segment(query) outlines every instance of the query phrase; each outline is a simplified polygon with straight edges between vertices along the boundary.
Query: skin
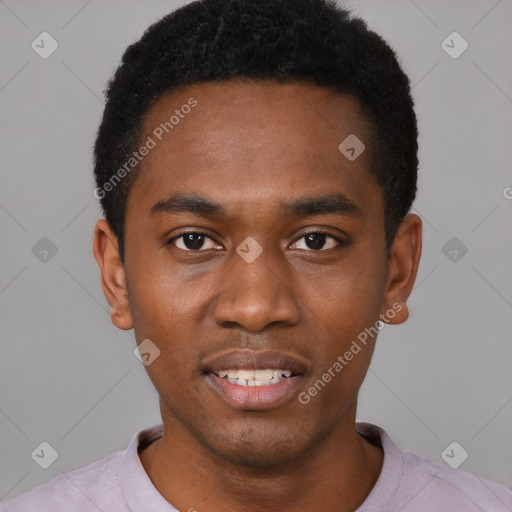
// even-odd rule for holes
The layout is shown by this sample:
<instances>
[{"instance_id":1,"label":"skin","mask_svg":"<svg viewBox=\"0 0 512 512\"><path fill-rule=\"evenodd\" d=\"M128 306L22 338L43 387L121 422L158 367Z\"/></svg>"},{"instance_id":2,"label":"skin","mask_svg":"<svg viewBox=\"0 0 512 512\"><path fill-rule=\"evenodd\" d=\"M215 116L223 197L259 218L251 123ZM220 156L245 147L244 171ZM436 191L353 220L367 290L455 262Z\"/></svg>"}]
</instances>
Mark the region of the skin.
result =
<instances>
[{"instance_id":1,"label":"skin","mask_svg":"<svg viewBox=\"0 0 512 512\"><path fill-rule=\"evenodd\" d=\"M315 85L236 80L222 83L189 86L161 97L146 116L142 140L192 96L199 104L145 157L128 197L125 230L125 265L120 262L116 237L103 218L95 224L94 254L100 268L103 290L112 309L112 321L119 329L133 329L138 343L149 337L161 350L160 356L146 368L160 396L164 436L139 453L141 462L157 490L179 510L219 511L353 511L364 502L379 476L383 460L383 451L355 431L357 396L371 360L376 336L305 406L296 397L274 409L251 411L235 409L217 397L200 371L203 358L238 348L278 350L298 357L309 367L298 391L307 391L366 328L372 325L395 304L402 307L387 323L400 324L409 318L406 302L414 285L421 253L422 221L412 213L403 222L386 259L384 228L384 200L381 190L369 170L369 148L351 163L337 147L352 132L364 142L369 130L357 102L350 97ZM278 203L308 196L322 196L340 192L360 207L361 215L320 214L296 216L283 215ZM210 198L226 207L226 217L204 217L190 212L150 214L154 203L176 192ZM263 247L263 253L249 265L235 250L250 235ZM180 235L196 229L209 235L199 250L188 249ZM328 232L325 242L307 245L305 234ZM332 236L349 243L340 246Z\"/></svg>"}]
</instances>

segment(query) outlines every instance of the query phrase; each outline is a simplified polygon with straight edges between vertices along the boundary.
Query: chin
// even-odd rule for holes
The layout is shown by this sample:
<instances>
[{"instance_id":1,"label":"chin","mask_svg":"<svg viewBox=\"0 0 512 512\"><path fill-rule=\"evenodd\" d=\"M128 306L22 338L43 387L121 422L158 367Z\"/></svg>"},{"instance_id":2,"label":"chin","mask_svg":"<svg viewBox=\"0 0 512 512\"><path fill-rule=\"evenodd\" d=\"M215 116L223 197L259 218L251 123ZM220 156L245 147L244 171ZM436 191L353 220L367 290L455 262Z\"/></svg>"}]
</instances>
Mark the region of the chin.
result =
<instances>
[{"instance_id":1,"label":"chin","mask_svg":"<svg viewBox=\"0 0 512 512\"><path fill-rule=\"evenodd\" d=\"M222 433L215 433L210 431L208 438L202 441L210 451L227 462L234 464L256 468L257 467L266 468L281 465L296 460L314 443L314 439L303 432L271 428L261 429L252 427L243 429L234 430L230 428L224 429ZM212 434L219 434L212 439Z\"/></svg>"}]
</instances>

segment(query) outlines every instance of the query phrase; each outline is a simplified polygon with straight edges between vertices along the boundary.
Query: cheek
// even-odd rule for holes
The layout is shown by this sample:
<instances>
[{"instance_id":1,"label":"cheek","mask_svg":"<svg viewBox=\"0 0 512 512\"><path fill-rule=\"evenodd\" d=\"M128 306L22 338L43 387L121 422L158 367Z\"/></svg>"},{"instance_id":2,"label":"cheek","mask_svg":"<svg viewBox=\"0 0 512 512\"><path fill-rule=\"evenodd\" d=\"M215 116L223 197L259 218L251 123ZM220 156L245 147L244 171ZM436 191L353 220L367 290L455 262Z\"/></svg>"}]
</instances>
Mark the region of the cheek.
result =
<instances>
[{"instance_id":1,"label":"cheek","mask_svg":"<svg viewBox=\"0 0 512 512\"><path fill-rule=\"evenodd\" d=\"M384 278L382 265L377 261L371 261L369 254L355 253L345 262L347 263L307 283L309 316L304 321L312 326L311 333L316 341L314 349L316 362L314 375L309 379L308 388L314 394L322 395L317 404L338 403L349 403L355 397L370 363L378 330L375 326L379 318L383 291L382 282Z\"/></svg>"},{"instance_id":2,"label":"cheek","mask_svg":"<svg viewBox=\"0 0 512 512\"><path fill-rule=\"evenodd\" d=\"M330 270L326 269L320 274L306 276L303 280L304 286L302 295L307 298L308 309L314 314L312 320L315 324L314 317L320 319L329 331L328 335L341 335L345 338L358 333L358 331L375 322L378 318L383 297L385 277L383 270L378 268L378 263L355 253L340 265Z\"/></svg>"},{"instance_id":3,"label":"cheek","mask_svg":"<svg viewBox=\"0 0 512 512\"><path fill-rule=\"evenodd\" d=\"M166 328L179 318L179 309L181 305L181 300L185 293L177 278L179 274L173 266L163 258L165 249L152 250L145 252L142 248L142 243L130 248L130 260L126 259L126 273L129 292L130 305L134 319L135 330L139 329L141 335L145 334L142 330L151 329Z\"/></svg>"},{"instance_id":4,"label":"cheek","mask_svg":"<svg viewBox=\"0 0 512 512\"><path fill-rule=\"evenodd\" d=\"M378 294L374 290L375 285L366 273L361 273L325 281L323 286L310 301L314 308L310 320L314 326L311 331L315 340L315 356L316 362L314 372L309 378L305 389L306 397L316 397L316 406L320 408L332 407L331 414L335 416L341 413L340 407L347 407L355 399L369 367L375 344L375 326L379 317L380 305Z\"/></svg>"},{"instance_id":5,"label":"cheek","mask_svg":"<svg viewBox=\"0 0 512 512\"><path fill-rule=\"evenodd\" d=\"M138 342L149 339L159 348L160 354L157 360L146 368L152 379L167 380L171 386L179 385L171 377L176 376L191 378L196 378L196 374L184 375L197 367L195 358L197 348L201 346L198 325L197 309L200 305L201 291L206 285L204 278L183 278L182 273L174 267L163 262L141 257L139 268L131 268L130 291L130 301L135 335Z\"/></svg>"}]
</instances>

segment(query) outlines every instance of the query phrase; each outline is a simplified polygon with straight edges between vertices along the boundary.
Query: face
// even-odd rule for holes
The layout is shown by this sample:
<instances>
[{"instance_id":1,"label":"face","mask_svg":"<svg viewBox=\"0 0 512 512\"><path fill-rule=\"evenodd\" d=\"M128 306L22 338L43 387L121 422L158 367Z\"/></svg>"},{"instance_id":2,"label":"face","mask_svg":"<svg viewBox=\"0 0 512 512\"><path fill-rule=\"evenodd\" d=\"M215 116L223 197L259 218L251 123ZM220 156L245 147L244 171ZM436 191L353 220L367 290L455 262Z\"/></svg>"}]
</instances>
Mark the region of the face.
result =
<instances>
[{"instance_id":1,"label":"face","mask_svg":"<svg viewBox=\"0 0 512 512\"><path fill-rule=\"evenodd\" d=\"M404 301L410 292L419 260L420 219L410 215L387 260L384 233L384 203L382 192L369 170L368 127L355 99L314 85L232 81L188 87L163 96L146 115L142 140L156 143L139 164L137 178L129 193L125 225L125 267L118 259L116 240L104 221L97 222L94 252L102 270L103 287L113 309L112 320L121 329L133 328L138 343L149 338L161 353L146 369L160 396L163 423L202 450L234 463L264 466L295 459L337 429L353 427L358 391L369 366L375 339L368 335L363 345L360 334L393 309L392 323L400 323L408 317ZM349 160L337 147L351 133L367 145L357 159ZM171 127L161 128L175 114Z\"/></svg>"}]
</instances>

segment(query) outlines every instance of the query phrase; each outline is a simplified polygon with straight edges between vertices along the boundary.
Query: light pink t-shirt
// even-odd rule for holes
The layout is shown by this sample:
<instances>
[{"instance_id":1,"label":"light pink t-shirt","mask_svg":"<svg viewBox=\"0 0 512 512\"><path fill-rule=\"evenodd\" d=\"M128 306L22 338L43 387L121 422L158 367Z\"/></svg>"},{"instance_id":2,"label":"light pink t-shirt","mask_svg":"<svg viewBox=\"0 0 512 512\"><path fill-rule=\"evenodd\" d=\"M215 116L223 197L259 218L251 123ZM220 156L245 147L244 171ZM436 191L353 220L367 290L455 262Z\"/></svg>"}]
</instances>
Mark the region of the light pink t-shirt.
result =
<instances>
[{"instance_id":1,"label":"light pink t-shirt","mask_svg":"<svg viewBox=\"0 0 512 512\"><path fill-rule=\"evenodd\" d=\"M419 455L401 451L382 428L368 423L357 423L357 432L382 444L384 452L383 468L376 484L363 504L354 512L483 512L512 512L512 491L500 485L478 477L473 474L438 463ZM164 499L153 485L140 462L137 450L140 445L147 445L162 435L161 424L140 431L133 437L126 451L113 454L80 469L63 474L4 505L3 512L176 512L175 508Z\"/></svg>"}]
</instances>

